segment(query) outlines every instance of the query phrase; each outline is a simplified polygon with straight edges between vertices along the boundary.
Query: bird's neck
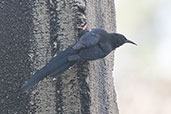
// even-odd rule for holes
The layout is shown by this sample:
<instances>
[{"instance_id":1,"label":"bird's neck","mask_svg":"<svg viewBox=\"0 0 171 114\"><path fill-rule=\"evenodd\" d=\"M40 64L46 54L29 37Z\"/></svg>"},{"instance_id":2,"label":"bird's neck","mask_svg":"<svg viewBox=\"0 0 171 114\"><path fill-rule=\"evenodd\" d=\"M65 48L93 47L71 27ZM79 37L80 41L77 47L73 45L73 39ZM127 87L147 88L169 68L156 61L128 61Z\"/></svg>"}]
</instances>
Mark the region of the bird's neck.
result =
<instances>
[{"instance_id":1,"label":"bird's neck","mask_svg":"<svg viewBox=\"0 0 171 114\"><path fill-rule=\"evenodd\" d=\"M113 33L109 33L109 40L111 43L110 44L112 45L113 49L115 49L119 47L120 47L120 43L119 45L116 37Z\"/></svg>"}]
</instances>

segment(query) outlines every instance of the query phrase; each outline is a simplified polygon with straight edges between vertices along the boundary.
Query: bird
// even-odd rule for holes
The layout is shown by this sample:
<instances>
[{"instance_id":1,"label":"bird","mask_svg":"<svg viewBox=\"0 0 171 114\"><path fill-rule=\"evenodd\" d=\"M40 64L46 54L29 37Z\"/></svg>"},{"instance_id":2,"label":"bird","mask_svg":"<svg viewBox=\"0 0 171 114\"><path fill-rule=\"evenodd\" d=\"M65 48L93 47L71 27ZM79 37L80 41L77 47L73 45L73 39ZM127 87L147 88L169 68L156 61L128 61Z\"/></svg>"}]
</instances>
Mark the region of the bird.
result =
<instances>
[{"instance_id":1,"label":"bird","mask_svg":"<svg viewBox=\"0 0 171 114\"><path fill-rule=\"evenodd\" d=\"M34 74L31 77L27 82L21 89L22 92L25 93L40 81L50 75L55 74L58 76L70 67L80 61L90 61L104 58L106 56L111 52L122 45L126 43L130 43L136 45L138 45L132 41L127 39L124 35L118 33L112 32L114 33L110 33L105 30L101 28L95 28L90 30L86 30L84 26L83 28L80 28L82 32L82 33L79 40L73 45L68 47L68 48L63 51L56 56L51 59L44 67L39 70Z\"/></svg>"}]
</instances>

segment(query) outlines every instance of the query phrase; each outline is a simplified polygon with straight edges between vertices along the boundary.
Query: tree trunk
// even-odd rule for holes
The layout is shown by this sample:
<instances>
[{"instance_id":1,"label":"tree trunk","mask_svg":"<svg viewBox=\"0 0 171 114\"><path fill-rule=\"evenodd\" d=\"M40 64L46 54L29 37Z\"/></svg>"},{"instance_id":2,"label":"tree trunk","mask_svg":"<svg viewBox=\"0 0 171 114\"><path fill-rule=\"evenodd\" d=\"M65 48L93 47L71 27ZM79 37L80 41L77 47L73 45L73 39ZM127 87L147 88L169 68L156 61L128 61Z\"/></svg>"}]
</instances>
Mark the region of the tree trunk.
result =
<instances>
[{"instance_id":1,"label":"tree trunk","mask_svg":"<svg viewBox=\"0 0 171 114\"><path fill-rule=\"evenodd\" d=\"M20 93L19 89L30 76L32 74L37 70L44 66L53 56L73 44L78 40L78 34L77 27L82 25L88 22L89 29L98 27L103 28L110 32L115 32L116 29L115 20L114 0L36 0L32 1L20 0L1 0L0 5L0 70L0 112L3 114L66 114L118 114L118 110L116 100L116 96L112 76L114 54L112 53L103 59L89 62L81 62L75 65L63 73L57 80L53 81L51 77L49 77L40 82L26 95Z\"/></svg>"}]
</instances>

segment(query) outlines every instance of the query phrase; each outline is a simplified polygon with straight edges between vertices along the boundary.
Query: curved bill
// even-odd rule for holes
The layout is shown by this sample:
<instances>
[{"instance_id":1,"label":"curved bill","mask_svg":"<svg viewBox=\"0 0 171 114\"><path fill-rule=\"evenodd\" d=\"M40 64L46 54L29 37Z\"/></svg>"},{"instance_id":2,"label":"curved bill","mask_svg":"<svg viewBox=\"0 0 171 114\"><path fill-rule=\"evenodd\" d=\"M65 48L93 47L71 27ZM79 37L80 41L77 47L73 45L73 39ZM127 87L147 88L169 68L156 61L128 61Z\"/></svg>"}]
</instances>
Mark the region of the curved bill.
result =
<instances>
[{"instance_id":1,"label":"curved bill","mask_svg":"<svg viewBox=\"0 0 171 114\"><path fill-rule=\"evenodd\" d=\"M125 43L129 43L133 44L137 46L137 44L132 41L128 40L126 40Z\"/></svg>"}]
</instances>

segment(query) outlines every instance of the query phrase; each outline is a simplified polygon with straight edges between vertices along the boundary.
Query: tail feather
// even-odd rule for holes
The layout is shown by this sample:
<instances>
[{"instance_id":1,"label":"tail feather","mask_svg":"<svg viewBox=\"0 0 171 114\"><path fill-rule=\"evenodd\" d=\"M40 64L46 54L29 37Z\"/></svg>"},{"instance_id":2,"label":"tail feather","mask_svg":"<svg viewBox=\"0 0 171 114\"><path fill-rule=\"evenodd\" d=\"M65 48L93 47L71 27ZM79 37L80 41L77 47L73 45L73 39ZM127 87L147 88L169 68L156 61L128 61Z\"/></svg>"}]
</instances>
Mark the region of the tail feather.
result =
<instances>
[{"instance_id":1,"label":"tail feather","mask_svg":"<svg viewBox=\"0 0 171 114\"><path fill-rule=\"evenodd\" d=\"M76 63L74 62L69 62L67 58L68 58L68 56L76 53L76 51L75 51L71 48L69 48L67 49L59 54L59 55L51 59L48 64L34 74L28 81L21 89L21 91L25 93L26 92L31 88L37 83L41 80L48 76L49 75L53 74L53 73L57 74L61 73L74 64Z\"/></svg>"}]
</instances>

